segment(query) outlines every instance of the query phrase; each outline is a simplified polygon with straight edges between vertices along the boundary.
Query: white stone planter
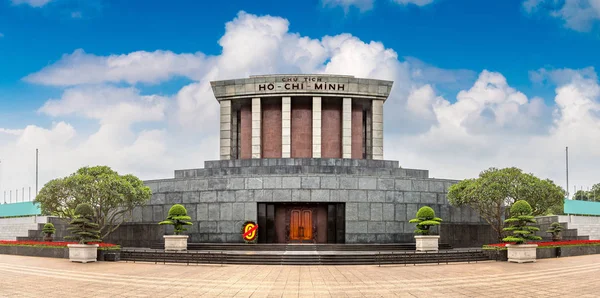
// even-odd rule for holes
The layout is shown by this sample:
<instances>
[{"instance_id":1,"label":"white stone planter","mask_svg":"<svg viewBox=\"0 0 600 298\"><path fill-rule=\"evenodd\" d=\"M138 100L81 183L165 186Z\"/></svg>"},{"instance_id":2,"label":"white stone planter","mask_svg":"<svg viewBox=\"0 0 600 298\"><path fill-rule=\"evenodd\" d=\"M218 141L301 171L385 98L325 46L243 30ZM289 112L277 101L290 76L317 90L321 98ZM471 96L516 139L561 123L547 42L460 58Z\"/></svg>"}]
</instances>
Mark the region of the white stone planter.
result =
<instances>
[{"instance_id":1,"label":"white stone planter","mask_svg":"<svg viewBox=\"0 0 600 298\"><path fill-rule=\"evenodd\" d=\"M97 262L97 253L99 245L97 244L68 244L69 254L69 260L72 262L82 262L80 263Z\"/></svg>"},{"instance_id":2,"label":"white stone planter","mask_svg":"<svg viewBox=\"0 0 600 298\"><path fill-rule=\"evenodd\" d=\"M416 242L416 251L438 251L438 245L440 236L438 235L416 235L415 237L414 235Z\"/></svg>"},{"instance_id":3,"label":"white stone planter","mask_svg":"<svg viewBox=\"0 0 600 298\"><path fill-rule=\"evenodd\" d=\"M187 241L189 236L187 235L164 235L165 245L165 251L186 251L187 249Z\"/></svg>"},{"instance_id":4,"label":"white stone planter","mask_svg":"<svg viewBox=\"0 0 600 298\"><path fill-rule=\"evenodd\" d=\"M508 262L523 263L532 262L536 262L536 252L538 245L536 244L517 244L519 245L511 244L507 244L507 254Z\"/></svg>"}]
</instances>

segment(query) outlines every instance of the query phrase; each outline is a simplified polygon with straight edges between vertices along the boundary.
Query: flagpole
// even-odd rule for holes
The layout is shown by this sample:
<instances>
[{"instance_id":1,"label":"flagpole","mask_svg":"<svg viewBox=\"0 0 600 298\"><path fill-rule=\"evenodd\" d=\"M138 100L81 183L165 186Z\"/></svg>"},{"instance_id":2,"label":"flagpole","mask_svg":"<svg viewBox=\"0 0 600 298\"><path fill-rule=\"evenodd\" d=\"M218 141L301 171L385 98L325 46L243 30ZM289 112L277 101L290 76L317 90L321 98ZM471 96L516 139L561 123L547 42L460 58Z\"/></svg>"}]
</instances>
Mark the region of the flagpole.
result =
<instances>
[{"instance_id":1,"label":"flagpole","mask_svg":"<svg viewBox=\"0 0 600 298\"><path fill-rule=\"evenodd\" d=\"M569 175L568 177L569 172L568 159L568 147L566 147L566 184L567 198L569 198Z\"/></svg>"}]
</instances>

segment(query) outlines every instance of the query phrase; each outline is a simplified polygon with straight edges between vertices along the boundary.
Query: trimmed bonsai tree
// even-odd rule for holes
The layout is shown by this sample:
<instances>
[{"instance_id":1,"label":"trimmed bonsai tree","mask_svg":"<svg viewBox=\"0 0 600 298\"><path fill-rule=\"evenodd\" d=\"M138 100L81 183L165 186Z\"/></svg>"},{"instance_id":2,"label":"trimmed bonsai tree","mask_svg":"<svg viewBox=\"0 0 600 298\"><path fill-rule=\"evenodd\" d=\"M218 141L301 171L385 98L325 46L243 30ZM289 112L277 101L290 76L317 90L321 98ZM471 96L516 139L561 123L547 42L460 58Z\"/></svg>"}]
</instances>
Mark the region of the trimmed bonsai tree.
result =
<instances>
[{"instance_id":1,"label":"trimmed bonsai tree","mask_svg":"<svg viewBox=\"0 0 600 298\"><path fill-rule=\"evenodd\" d=\"M74 235L64 237L67 239L73 239L79 242L79 244L87 244L90 242L101 242L100 236L100 232L98 228L98 224L93 222L94 211L91 205L87 203L80 203L75 209L74 213L75 217L71 220L70 225L67 229Z\"/></svg>"},{"instance_id":2,"label":"trimmed bonsai tree","mask_svg":"<svg viewBox=\"0 0 600 298\"><path fill-rule=\"evenodd\" d=\"M511 206L510 211L511 217L505 220L505 222L510 224L510 226L503 229L503 231L512 232L513 235L510 235L502 239L507 242L513 242L516 244L526 244L528 240L542 240L542 238L534 234L541 229L527 224L536 222L532 213L532 209L529 203L523 200L518 200Z\"/></svg>"},{"instance_id":3,"label":"trimmed bonsai tree","mask_svg":"<svg viewBox=\"0 0 600 298\"><path fill-rule=\"evenodd\" d=\"M94 210L90 204L86 203L82 203L77 205L74 211L74 217L70 223L70 227L67 228L74 236L66 236L65 239L73 239L78 241L78 244L68 244L70 261L75 262L80 262L85 263L97 261L97 256L98 246L97 242L101 242L99 226L98 224L93 222Z\"/></svg>"},{"instance_id":4,"label":"trimmed bonsai tree","mask_svg":"<svg viewBox=\"0 0 600 298\"><path fill-rule=\"evenodd\" d=\"M435 212L431 207L427 206L423 206L417 211L416 218L410 220L409 223L416 223L415 237L415 245L417 251L438 251L439 243L439 235L431 235L430 227L440 225L442 219L435 216Z\"/></svg>"},{"instance_id":5,"label":"trimmed bonsai tree","mask_svg":"<svg viewBox=\"0 0 600 298\"><path fill-rule=\"evenodd\" d=\"M188 225L192 225L192 223L188 221L191 220L191 217L187 215L187 210L183 205L179 204L174 204L170 209L168 213L167 219L158 223L161 225L174 225L174 234L179 236L182 232L188 230L183 226Z\"/></svg>"},{"instance_id":6,"label":"trimmed bonsai tree","mask_svg":"<svg viewBox=\"0 0 600 298\"><path fill-rule=\"evenodd\" d=\"M416 215L416 218L410 220L409 223L417 223L416 227L415 234L420 235L430 235L430 227L440 225L442 219L435 216L435 212L432 208L428 206L424 206L419 209Z\"/></svg>"},{"instance_id":7,"label":"trimmed bonsai tree","mask_svg":"<svg viewBox=\"0 0 600 298\"><path fill-rule=\"evenodd\" d=\"M183 205L179 204L174 204L170 209L166 220L159 222L160 225L174 225L174 235L164 235L163 237L165 241L165 251L183 251L187 250L187 243L188 235L180 235L182 232L187 230L184 226L193 224L188 220L191 220L191 217L187 215L187 210Z\"/></svg>"},{"instance_id":8,"label":"trimmed bonsai tree","mask_svg":"<svg viewBox=\"0 0 600 298\"><path fill-rule=\"evenodd\" d=\"M42 232L44 235L44 241L51 242L53 241L53 239L52 235L56 232L55 226L51 223L46 223L43 228L42 231Z\"/></svg>"},{"instance_id":9,"label":"trimmed bonsai tree","mask_svg":"<svg viewBox=\"0 0 600 298\"><path fill-rule=\"evenodd\" d=\"M553 222L550 227L546 232L552 234L552 241L557 241L561 240L561 233L563 229L563 227L557 222Z\"/></svg>"}]
</instances>

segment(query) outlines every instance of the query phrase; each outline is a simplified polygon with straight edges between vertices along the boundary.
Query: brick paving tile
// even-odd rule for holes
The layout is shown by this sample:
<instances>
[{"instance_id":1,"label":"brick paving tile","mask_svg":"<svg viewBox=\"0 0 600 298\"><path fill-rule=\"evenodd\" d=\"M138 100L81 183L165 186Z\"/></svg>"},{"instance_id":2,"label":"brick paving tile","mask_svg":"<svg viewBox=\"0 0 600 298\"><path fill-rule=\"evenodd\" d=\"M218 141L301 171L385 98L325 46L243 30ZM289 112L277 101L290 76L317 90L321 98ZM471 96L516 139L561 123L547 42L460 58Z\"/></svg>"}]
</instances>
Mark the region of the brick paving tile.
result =
<instances>
[{"instance_id":1,"label":"brick paving tile","mask_svg":"<svg viewBox=\"0 0 600 298\"><path fill-rule=\"evenodd\" d=\"M598 297L600 286L596 279L600 271L600 255L596 255L540 260L536 263L524 264L515 264L504 262L483 262L475 264L425 265L419 266L292 266L230 265L194 265L110 262L80 264L61 259L0 255L0 297L81 297L82 293L87 297L274 297L406 297L414 298L453 297ZM524 284L529 285L515 290L511 287Z\"/></svg>"}]
</instances>

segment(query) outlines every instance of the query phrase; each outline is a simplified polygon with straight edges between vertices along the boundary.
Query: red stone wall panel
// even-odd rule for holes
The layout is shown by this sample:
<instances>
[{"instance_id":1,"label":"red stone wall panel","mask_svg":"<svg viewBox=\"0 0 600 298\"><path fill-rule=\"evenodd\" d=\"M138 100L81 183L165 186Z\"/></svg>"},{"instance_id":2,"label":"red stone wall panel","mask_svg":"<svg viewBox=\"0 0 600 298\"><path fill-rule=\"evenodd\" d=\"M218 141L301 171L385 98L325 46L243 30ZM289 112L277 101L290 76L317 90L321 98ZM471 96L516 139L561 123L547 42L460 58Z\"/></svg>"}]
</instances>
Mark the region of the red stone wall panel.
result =
<instances>
[{"instance_id":1,"label":"red stone wall panel","mask_svg":"<svg viewBox=\"0 0 600 298\"><path fill-rule=\"evenodd\" d=\"M342 98L323 98L322 103L322 112L321 116L322 120L321 145L321 154L322 158L342 158Z\"/></svg>"},{"instance_id":2,"label":"red stone wall panel","mask_svg":"<svg viewBox=\"0 0 600 298\"><path fill-rule=\"evenodd\" d=\"M352 120L351 131L351 159L363 159L363 135L364 131L363 130L363 113L362 106L353 104L352 109L351 122Z\"/></svg>"},{"instance_id":3,"label":"red stone wall panel","mask_svg":"<svg viewBox=\"0 0 600 298\"><path fill-rule=\"evenodd\" d=\"M262 141L261 139L262 158L282 158L282 110L281 99L276 100L264 100L261 103L262 115L262 119L261 123L262 127L261 133Z\"/></svg>"},{"instance_id":4,"label":"red stone wall panel","mask_svg":"<svg viewBox=\"0 0 600 298\"><path fill-rule=\"evenodd\" d=\"M240 109L240 142L240 159L248 159L252 158L252 119L251 104L243 104Z\"/></svg>"},{"instance_id":5,"label":"red stone wall panel","mask_svg":"<svg viewBox=\"0 0 600 298\"><path fill-rule=\"evenodd\" d=\"M312 100L309 98L292 98L291 111L291 158L312 158Z\"/></svg>"}]
</instances>

